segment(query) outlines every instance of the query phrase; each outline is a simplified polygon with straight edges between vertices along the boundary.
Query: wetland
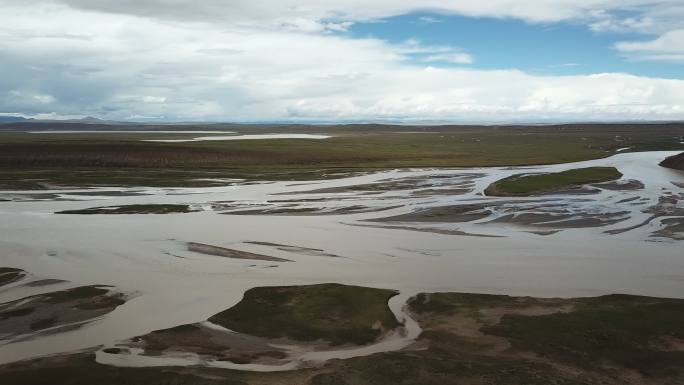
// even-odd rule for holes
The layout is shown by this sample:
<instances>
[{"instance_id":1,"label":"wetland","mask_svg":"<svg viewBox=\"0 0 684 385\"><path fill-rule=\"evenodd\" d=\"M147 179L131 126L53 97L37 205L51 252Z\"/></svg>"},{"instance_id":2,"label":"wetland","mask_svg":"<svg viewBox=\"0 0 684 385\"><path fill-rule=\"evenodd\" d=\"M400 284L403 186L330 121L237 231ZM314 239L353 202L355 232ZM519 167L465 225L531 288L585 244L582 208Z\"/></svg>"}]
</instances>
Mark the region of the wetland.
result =
<instances>
[{"instance_id":1,"label":"wetland","mask_svg":"<svg viewBox=\"0 0 684 385\"><path fill-rule=\"evenodd\" d=\"M658 164L684 150L673 138L684 131L684 126L659 124L646 136L641 126L457 127L424 128L338 126L288 129L288 133L329 135L326 139L193 140L201 130L180 127L173 134L128 128L125 132L32 133L0 129L0 186L0 375L7 384L42 384L46 378L65 384L337 384L678 384L684 381L684 302L684 261L680 253L684 230L684 173ZM240 135L272 134L276 128L220 127Z\"/></svg>"}]
</instances>

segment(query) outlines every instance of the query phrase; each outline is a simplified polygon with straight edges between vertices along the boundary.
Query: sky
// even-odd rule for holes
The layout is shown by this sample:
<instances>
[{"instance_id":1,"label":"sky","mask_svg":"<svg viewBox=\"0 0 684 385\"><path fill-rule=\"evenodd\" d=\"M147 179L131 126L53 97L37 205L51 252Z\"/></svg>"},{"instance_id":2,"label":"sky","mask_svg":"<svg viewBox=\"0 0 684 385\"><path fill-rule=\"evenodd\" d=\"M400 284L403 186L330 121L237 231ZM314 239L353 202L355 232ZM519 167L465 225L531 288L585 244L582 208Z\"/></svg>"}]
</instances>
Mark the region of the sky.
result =
<instances>
[{"instance_id":1,"label":"sky","mask_svg":"<svg viewBox=\"0 0 684 385\"><path fill-rule=\"evenodd\" d=\"M123 121L322 122L378 122L437 123L674 120L684 120L684 0L206 0L199 2L180 0L0 0L0 114L49 119L64 119L88 116Z\"/></svg>"}]
</instances>

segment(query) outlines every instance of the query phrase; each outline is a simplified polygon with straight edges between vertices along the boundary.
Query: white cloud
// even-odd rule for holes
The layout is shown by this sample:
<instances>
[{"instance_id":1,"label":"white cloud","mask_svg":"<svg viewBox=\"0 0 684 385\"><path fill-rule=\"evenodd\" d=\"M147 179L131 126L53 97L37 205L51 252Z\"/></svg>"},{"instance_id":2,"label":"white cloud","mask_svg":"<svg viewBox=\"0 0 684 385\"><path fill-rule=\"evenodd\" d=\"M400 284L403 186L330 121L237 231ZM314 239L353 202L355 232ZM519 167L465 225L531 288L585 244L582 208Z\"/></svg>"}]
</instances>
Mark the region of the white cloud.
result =
<instances>
[{"instance_id":1,"label":"white cloud","mask_svg":"<svg viewBox=\"0 0 684 385\"><path fill-rule=\"evenodd\" d=\"M39 111L46 108L52 108L57 100L53 95L32 90L20 90L14 89L2 94L0 92L0 106L5 106L4 111L1 112L20 111Z\"/></svg>"},{"instance_id":2,"label":"white cloud","mask_svg":"<svg viewBox=\"0 0 684 385\"><path fill-rule=\"evenodd\" d=\"M650 17L635 18L629 17L622 19L617 18L607 15L605 15L594 22L590 23L590 29L597 32L628 32L632 31L647 32L654 30L657 26L655 21Z\"/></svg>"},{"instance_id":3,"label":"white cloud","mask_svg":"<svg viewBox=\"0 0 684 385\"><path fill-rule=\"evenodd\" d=\"M16 101L24 103L32 104L45 105L53 103L55 99L52 95L35 93L31 92L24 92L16 90L12 90L9 92L9 96Z\"/></svg>"},{"instance_id":4,"label":"white cloud","mask_svg":"<svg viewBox=\"0 0 684 385\"><path fill-rule=\"evenodd\" d=\"M410 39L400 44L391 47L397 53L420 62L429 63L437 62L457 64L470 64L474 62L473 58L469 53L462 52L461 48L444 45L424 45L419 39Z\"/></svg>"},{"instance_id":5,"label":"white cloud","mask_svg":"<svg viewBox=\"0 0 684 385\"><path fill-rule=\"evenodd\" d=\"M486 0L324 0L315 2L306 0L281 0L276 2L269 0L205 0L201 2L192 2L176 0L121 0L117 1L105 0L53 0L76 8L167 19L256 24L271 26L282 24L288 20L301 18L319 21L328 19L356 21L375 19L409 13L415 11L430 10L479 17L511 17L533 22L551 22L575 19L594 19L607 17L616 11L628 11L653 14L657 16L669 13L671 9L682 5L681 0ZM10 2L19 2L22 0L4 0Z\"/></svg>"},{"instance_id":6,"label":"white cloud","mask_svg":"<svg viewBox=\"0 0 684 385\"><path fill-rule=\"evenodd\" d=\"M564 63L552 65L547 66L550 68L564 68L577 67L581 65L578 63L568 62L570 63Z\"/></svg>"},{"instance_id":7,"label":"white cloud","mask_svg":"<svg viewBox=\"0 0 684 385\"><path fill-rule=\"evenodd\" d=\"M473 58L470 54L464 53L450 53L446 54L440 54L430 55L422 59L425 62L445 62L457 64L470 64L474 62Z\"/></svg>"},{"instance_id":8,"label":"white cloud","mask_svg":"<svg viewBox=\"0 0 684 385\"><path fill-rule=\"evenodd\" d=\"M478 71L428 68L420 72L402 74L403 84L421 84L407 92L398 87L381 91L383 96L367 95L363 98L359 97L312 99L301 99L288 111L297 117L318 118L329 116L339 116L369 118L393 118L416 119L427 116L435 119L498 120L547 118L560 119L589 120L597 119L664 118L681 117L684 113L684 104L676 99L684 96L684 91L677 88L684 85L683 81L650 79L621 74L605 74L590 76L544 77L533 76L517 71Z\"/></svg>"},{"instance_id":9,"label":"white cloud","mask_svg":"<svg viewBox=\"0 0 684 385\"><path fill-rule=\"evenodd\" d=\"M442 23L445 21L443 20L435 17L427 16L422 16L418 18L418 21L423 24L429 24Z\"/></svg>"},{"instance_id":10,"label":"white cloud","mask_svg":"<svg viewBox=\"0 0 684 385\"><path fill-rule=\"evenodd\" d=\"M327 31L344 32L348 31L352 26L355 23L348 21L344 21L346 22L330 22L325 24L325 28Z\"/></svg>"},{"instance_id":11,"label":"white cloud","mask_svg":"<svg viewBox=\"0 0 684 385\"><path fill-rule=\"evenodd\" d=\"M336 119L473 120L540 119L547 118L580 120L603 119L684 119L684 81L611 74L584 76L536 76L513 70L487 71L454 67L444 68L424 67L421 62L447 61L465 63L474 58L454 47L424 45L413 39L397 46L375 38L356 39L330 31L348 28L351 22L403 12L419 6L419 2L400 0L365 2L358 0L311 2L286 1L272 5L262 1L208 1L197 4L181 1L69 1L69 6L59 1L26 3L16 0L0 0L0 51L3 55L0 90L15 90L21 94L0 93L0 112L20 111L24 114L50 116L91 115L109 119L148 117L179 120L269 120L292 119L332 120ZM548 6L529 1L494 0L502 9L490 8L489 2L429 1L420 4L470 14L523 17L534 22L579 15L584 11L572 1L558 1L557 13L552 16ZM585 6L612 2L581 0Z\"/></svg>"},{"instance_id":12,"label":"white cloud","mask_svg":"<svg viewBox=\"0 0 684 385\"><path fill-rule=\"evenodd\" d=\"M615 48L629 57L641 60L669 61L684 62L684 29L680 29L665 33L654 40L637 42L621 42L616 44Z\"/></svg>"}]
</instances>

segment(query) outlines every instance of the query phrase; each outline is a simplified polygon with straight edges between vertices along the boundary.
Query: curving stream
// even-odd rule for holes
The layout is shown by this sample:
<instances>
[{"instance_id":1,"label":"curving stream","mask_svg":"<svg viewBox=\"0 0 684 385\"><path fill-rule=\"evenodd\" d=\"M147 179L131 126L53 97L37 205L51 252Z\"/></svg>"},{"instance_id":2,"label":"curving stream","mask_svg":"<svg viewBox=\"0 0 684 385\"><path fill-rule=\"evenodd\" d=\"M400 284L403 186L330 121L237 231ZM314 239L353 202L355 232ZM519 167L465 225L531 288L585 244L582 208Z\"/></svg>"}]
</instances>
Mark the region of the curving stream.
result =
<instances>
[{"instance_id":1,"label":"curving stream","mask_svg":"<svg viewBox=\"0 0 684 385\"><path fill-rule=\"evenodd\" d=\"M266 372L284 371L319 365L331 359L344 359L384 352L399 350L411 344L421 333L420 325L406 312L407 302L411 297L401 293L389 299L388 306L402 326L389 333L379 341L373 344L359 347L330 350L305 351L303 347L278 345L277 348L283 348L288 351L287 363L270 365L264 364L239 364L226 361L210 360L204 359L197 354L178 352L173 354L169 353L162 356L149 356L143 355L144 350L133 348L129 354L108 354L101 349L96 352L96 359L98 363L125 367L174 366L195 366L199 365L209 367L247 371ZM203 324L226 333L234 333L234 332L209 322L203 322Z\"/></svg>"}]
</instances>

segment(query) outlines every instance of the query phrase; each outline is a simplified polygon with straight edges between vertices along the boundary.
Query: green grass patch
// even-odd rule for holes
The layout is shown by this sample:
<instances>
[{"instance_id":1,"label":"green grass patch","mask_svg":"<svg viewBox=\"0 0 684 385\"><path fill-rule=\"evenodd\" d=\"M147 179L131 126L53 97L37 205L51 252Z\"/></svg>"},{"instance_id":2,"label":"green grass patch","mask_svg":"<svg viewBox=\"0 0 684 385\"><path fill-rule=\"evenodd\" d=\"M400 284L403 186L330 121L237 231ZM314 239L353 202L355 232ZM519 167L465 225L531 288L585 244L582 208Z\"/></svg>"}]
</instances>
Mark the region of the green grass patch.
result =
<instances>
[{"instance_id":1,"label":"green grass patch","mask_svg":"<svg viewBox=\"0 0 684 385\"><path fill-rule=\"evenodd\" d=\"M668 341L684 341L684 301L631 296L605 296L601 297L576 300L576 310L566 313L557 313L537 316L505 315L498 325L483 328L484 332L505 337L518 349L530 350L550 358L582 367L595 369L607 364L615 364L637 370L644 375L657 377L678 375L684 373L684 351L668 348Z\"/></svg>"},{"instance_id":2,"label":"green grass patch","mask_svg":"<svg viewBox=\"0 0 684 385\"><path fill-rule=\"evenodd\" d=\"M345 344L367 344L376 340L383 333L381 329L388 330L398 327L398 322L388 307L387 301L396 294L396 291L334 284L322 284L320 285L284 287L262 287L248 290L241 301L232 308L211 317L209 321L239 332L269 338L285 337L300 341L326 340L334 345Z\"/></svg>"},{"instance_id":3,"label":"green grass patch","mask_svg":"<svg viewBox=\"0 0 684 385\"><path fill-rule=\"evenodd\" d=\"M409 306L411 311L418 314L429 313L434 313L444 315L451 315L460 312L476 312L484 309L497 308L515 309L539 304L538 300L531 297L512 297L504 295L475 294L463 293L447 293L425 294L423 293L416 296L409 301Z\"/></svg>"},{"instance_id":4,"label":"green grass patch","mask_svg":"<svg viewBox=\"0 0 684 385\"><path fill-rule=\"evenodd\" d=\"M486 195L493 196L524 196L550 192L580 186L585 184L605 182L619 179L623 176L618 170L613 167L591 167L587 168L575 169L556 173L538 174L532 175L520 174L505 178L491 184L485 191Z\"/></svg>"},{"instance_id":5,"label":"green grass patch","mask_svg":"<svg viewBox=\"0 0 684 385\"><path fill-rule=\"evenodd\" d=\"M430 339L431 348L417 352L395 352L355 358L345 361L337 371L324 373L315 376L309 384L314 385L459 385L466 384L487 385L598 385L598 382L592 382L555 369L552 365L508 357L500 357L456 354L449 345L462 343L447 338L446 340ZM445 337L441 335L433 338Z\"/></svg>"},{"instance_id":6,"label":"green grass patch","mask_svg":"<svg viewBox=\"0 0 684 385\"><path fill-rule=\"evenodd\" d=\"M67 210L58 212L55 214L78 214L82 215L103 214L160 214L183 213L194 212L188 205L176 204L137 204L133 205L100 207L76 210Z\"/></svg>"},{"instance_id":7,"label":"green grass patch","mask_svg":"<svg viewBox=\"0 0 684 385\"><path fill-rule=\"evenodd\" d=\"M653 383L666 378L683 378L684 371L684 300L625 295L611 295L589 298L567 299L553 298L514 297L498 295L450 293L418 294L409 303L411 311L421 320L428 320L430 325L437 325L437 330L426 329L421 337L431 340L431 347L443 346L451 337L439 329L439 325L447 325L455 320L457 326L463 320L474 320L482 333L505 338L515 349L506 356L516 356L521 351L533 352L543 361L577 368L600 376L609 375L614 368L633 370L648 378L655 379ZM462 349L465 344L453 342L453 347L445 346L445 352L459 349L461 353L476 354L477 348ZM476 338L464 342L473 343L488 341Z\"/></svg>"}]
</instances>

